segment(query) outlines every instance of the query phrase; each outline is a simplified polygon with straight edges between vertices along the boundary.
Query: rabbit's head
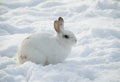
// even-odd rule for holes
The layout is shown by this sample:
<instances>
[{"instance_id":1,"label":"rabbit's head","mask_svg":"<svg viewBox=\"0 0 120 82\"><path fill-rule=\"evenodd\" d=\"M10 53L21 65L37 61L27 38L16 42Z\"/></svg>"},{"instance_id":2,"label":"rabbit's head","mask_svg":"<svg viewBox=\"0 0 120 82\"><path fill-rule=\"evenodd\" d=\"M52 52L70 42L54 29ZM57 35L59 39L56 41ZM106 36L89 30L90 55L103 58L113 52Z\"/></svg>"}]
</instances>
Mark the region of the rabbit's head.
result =
<instances>
[{"instance_id":1,"label":"rabbit's head","mask_svg":"<svg viewBox=\"0 0 120 82\"><path fill-rule=\"evenodd\" d=\"M64 21L62 17L59 17L58 20L54 21L54 26L55 30L57 33L57 38L59 41L61 43L65 45L70 46L76 43L77 41L77 40L74 34L70 31L64 29Z\"/></svg>"}]
</instances>

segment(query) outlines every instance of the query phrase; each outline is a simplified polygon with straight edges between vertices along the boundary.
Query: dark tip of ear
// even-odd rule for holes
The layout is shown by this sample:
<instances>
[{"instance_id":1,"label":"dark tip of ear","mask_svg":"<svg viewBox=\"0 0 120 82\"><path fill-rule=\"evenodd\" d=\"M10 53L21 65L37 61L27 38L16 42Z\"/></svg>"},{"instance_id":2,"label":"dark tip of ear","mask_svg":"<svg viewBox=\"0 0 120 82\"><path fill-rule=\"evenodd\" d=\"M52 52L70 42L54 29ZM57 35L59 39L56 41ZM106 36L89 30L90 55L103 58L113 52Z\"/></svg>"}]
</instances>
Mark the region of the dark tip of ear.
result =
<instances>
[{"instance_id":1,"label":"dark tip of ear","mask_svg":"<svg viewBox=\"0 0 120 82\"><path fill-rule=\"evenodd\" d=\"M63 18L61 17L58 18L59 21L63 21Z\"/></svg>"}]
</instances>

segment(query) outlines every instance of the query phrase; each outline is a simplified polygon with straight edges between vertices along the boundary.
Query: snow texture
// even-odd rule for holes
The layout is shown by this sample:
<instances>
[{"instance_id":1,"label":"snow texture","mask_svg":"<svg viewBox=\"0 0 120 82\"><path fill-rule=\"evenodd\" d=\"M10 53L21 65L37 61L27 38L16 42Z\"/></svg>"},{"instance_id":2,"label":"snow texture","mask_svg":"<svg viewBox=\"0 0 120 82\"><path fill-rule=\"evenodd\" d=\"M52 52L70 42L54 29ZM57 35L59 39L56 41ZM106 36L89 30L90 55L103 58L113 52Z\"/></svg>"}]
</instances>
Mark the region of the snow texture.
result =
<instances>
[{"instance_id":1,"label":"snow texture","mask_svg":"<svg viewBox=\"0 0 120 82\"><path fill-rule=\"evenodd\" d=\"M120 1L118 0L1 0L0 3L0 82L120 82ZM31 34L35 32L46 32L53 33L54 35L55 32L53 28L53 21L57 19L60 15L61 16L63 17L65 21L65 28L71 30L76 35L77 39L77 43L73 48L71 53L67 59L62 63L61 63L54 65L43 66L39 64L39 65L31 62L27 62L21 65L16 64L16 56L17 50L24 38Z\"/></svg>"}]
</instances>

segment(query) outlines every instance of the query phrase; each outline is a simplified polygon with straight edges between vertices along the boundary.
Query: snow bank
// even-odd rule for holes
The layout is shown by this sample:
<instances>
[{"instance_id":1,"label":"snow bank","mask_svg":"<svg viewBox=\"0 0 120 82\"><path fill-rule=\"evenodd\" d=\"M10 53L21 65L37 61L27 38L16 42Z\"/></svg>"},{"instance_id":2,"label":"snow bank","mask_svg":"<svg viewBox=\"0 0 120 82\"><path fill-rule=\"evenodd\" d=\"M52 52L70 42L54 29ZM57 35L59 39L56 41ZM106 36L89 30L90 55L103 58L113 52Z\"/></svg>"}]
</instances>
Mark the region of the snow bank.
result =
<instances>
[{"instance_id":1,"label":"snow bank","mask_svg":"<svg viewBox=\"0 0 120 82\"><path fill-rule=\"evenodd\" d=\"M0 82L120 82L120 27L120 22L119 1L117 0L92 0L88 1L84 0L62 0L58 1L50 0L52 1L44 0L8 0L2 0L0 3L1 7L0 8ZM36 32L46 32L55 33L53 27L53 22L59 16L63 16L65 20L65 28L70 30L74 32L77 38L77 42L68 58L62 63L61 63L54 65L43 66L39 64L39 65L31 62L27 62L19 66L16 62L16 53L19 46L25 37L26 37L30 34Z\"/></svg>"}]
</instances>

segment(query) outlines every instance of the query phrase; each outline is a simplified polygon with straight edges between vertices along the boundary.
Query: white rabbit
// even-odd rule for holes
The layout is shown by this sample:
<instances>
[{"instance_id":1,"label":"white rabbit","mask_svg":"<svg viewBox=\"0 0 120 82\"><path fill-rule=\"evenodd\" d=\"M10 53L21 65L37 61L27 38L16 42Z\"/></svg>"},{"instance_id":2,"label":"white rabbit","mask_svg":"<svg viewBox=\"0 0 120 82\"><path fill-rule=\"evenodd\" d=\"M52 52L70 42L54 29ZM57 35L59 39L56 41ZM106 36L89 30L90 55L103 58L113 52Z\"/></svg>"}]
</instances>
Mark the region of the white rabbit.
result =
<instances>
[{"instance_id":1,"label":"white rabbit","mask_svg":"<svg viewBox=\"0 0 120 82\"><path fill-rule=\"evenodd\" d=\"M76 42L77 41L75 35L71 32L67 30L66 30L62 27L64 27L64 21L62 17L59 17L58 20L54 21L54 26L55 30L57 33L56 35L45 33L37 33L30 36L25 39L22 44L19 50L18 51L17 55L18 59L18 62L21 64L27 61L31 61L38 64L48 65L49 64L55 64L63 62L70 52L72 47Z\"/></svg>"}]
</instances>

